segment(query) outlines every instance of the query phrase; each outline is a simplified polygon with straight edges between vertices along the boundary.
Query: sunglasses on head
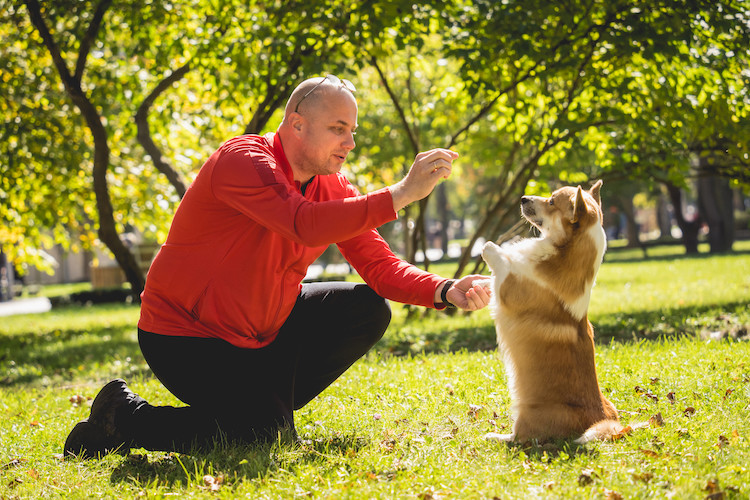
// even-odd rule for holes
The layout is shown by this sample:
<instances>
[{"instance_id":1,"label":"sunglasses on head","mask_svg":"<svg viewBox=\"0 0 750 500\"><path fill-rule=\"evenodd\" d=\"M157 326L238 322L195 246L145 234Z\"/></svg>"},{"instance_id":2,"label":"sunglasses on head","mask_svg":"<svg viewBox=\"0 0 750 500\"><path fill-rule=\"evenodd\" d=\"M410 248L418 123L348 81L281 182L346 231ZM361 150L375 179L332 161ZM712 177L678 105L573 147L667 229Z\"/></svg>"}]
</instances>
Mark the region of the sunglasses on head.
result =
<instances>
[{"instance_id":1,"label":"sunglasses on head","mask_svg":"<svg viewBox=\"0 0 750 500\"><path fill-rule=\"evenodd\" d=\"M294 111L297 112L302 101L303 101L309 96L321 85L326 81L330 81L334 85L342 87L348 90L353 93L357 90L350 80L345 79L341 79L333 74L328 74L318 83L301 98L297 103Z\"/></svg>"}]
</instances>

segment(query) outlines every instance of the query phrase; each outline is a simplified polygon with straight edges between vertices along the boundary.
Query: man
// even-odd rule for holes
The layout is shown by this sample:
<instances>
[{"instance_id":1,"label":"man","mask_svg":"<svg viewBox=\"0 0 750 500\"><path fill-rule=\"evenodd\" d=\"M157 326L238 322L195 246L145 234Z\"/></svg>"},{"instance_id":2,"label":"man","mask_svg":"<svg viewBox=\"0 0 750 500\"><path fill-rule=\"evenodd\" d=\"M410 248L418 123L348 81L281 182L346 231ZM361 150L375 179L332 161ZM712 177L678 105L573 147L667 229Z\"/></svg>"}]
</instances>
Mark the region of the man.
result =
<instances>
[{"instance_id":1,"label":"man","mask_svg":"<svg viewBox=\"0 0 750 500\"><path fill-rule=\"evenodd\" d=\"M488 290L471 285L480 276L467 276L456 282L425 272L395 257L375 228L396 218L398 210L428 195L440 180L449 176L456 152L439 148L418 154L406 177L394 185L361 196L339 171L355 143L357 105L352 84L332 75L305 80L291 94L278 132L262 136L244 135L227 141L207 160L179 206L166 241L151 266L142 299L139 342L144 357L163 385L188 406L153 406L129 390L123 380L110 381L93 400L90 417L76 425L65 442L64 453L90 457L132 447L183 452L212 446L218 438L242 443L274 438L281 432L294 435L293 413L318 395L382 337L390 321L389 299L438 309L453 305L471 311L488 305ZM301 283L308 267L333 242L367 283Z\"/></svg>"}]
</instances>

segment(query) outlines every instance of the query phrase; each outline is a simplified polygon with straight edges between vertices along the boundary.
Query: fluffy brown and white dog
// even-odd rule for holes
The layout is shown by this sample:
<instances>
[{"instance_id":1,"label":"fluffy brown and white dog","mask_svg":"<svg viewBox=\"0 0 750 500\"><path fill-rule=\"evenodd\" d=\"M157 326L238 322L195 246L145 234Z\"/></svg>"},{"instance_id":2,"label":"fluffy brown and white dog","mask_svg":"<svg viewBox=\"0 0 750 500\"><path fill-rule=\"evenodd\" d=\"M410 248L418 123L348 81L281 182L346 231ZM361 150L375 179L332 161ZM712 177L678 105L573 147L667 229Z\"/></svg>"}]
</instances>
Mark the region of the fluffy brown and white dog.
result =
<instances>
[{"instance_id":1,"label":"fluffy brown and white dog","mask_svg":"<svg viewBox=\"0 0 750 500\"><path fill-rule=\"evenodd\" d=\"M541 232L541 237L524 239L499 246L491 242L485 244L482 255L492 272L491 287L493 294L491 312L496 324L498 345L503 356L512 403L513 434L486 434L487 439L521 442L580 436L577 443L615 435L623 431L616 409L601 392L595 367L593 333L587 314L592 288L606 248L606 237L603 229L600 190L602 182L598 180L588 192L579 187L561 187L549 197L523 196L521 202L522 215Z\"/></svg>"}]
</instances>

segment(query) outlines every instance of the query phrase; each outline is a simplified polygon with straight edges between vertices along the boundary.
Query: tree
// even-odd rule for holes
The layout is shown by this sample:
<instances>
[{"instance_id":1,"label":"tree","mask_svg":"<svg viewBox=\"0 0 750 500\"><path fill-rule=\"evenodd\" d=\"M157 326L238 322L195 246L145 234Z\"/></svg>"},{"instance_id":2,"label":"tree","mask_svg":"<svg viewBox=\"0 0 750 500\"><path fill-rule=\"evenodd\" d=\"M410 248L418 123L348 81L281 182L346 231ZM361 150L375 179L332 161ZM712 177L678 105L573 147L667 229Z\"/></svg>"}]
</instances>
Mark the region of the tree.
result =
<instances>
[{"instance_id":1,"label":"tree","mask_svg":"<svg viewBox=\"0 0 750 500\"><path fill-rule=\"evenodd\" d=\"M168 3L144 7L137 3L114 4L101 0L90 13L86 4L61 0L40 5L36 0L25 1L29 22L18 24L29 28L16 44L29 46L29 40L37 34L47 49L33 59L43 73L49 60L59 77L66 99L74 104L93 143L91 178L95 195L95 210L88 210L99 237L115 257L137 295L143 287L144 276L120 234L132 227L161 238L173 204L183 195L190 173L207 154L195 141L212 148L230 135L259 130L267 125L303 74L318 68L322 58L330 56L341 62L345 40L339 33L348 20L348 12L320 2L280 2L263 9L255 5L239 4L216 15L184 3ZM144 155L135 148L136 137L159 172L164 173L176 191L170 194L152 171L144 167ZM85 196L74 200L82 206L88 206ZM175 166L169 157L182 159L182 166ZM80 147L84 152L90 146L84 142ZM159 41L160 36L175 43ZM247 123L237 123L245 115ZM20 20L20 11L12 14ZM59 115L63 123L69 118Z\"/></svg>"}]
</instances>

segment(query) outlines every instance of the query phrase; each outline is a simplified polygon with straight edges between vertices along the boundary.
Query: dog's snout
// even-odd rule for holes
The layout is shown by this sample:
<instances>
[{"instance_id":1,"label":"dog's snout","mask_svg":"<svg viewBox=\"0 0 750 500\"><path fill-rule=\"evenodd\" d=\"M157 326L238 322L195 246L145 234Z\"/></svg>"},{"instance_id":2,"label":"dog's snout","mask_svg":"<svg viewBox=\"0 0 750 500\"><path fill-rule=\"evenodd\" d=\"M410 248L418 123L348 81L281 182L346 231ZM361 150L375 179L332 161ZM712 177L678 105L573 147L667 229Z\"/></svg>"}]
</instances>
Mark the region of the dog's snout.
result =
<instances>
[{"instance_id":1,"label":"dog's snout","mask_svg":"<svg viewBox=\"0 0 750 500\"><path fill-rule=\"evenodd\" d=\"M522 196L521 199L521 204L523 205L528 203L531 202L531 198L527 196Z\"/></svg>"}]
</instances>

